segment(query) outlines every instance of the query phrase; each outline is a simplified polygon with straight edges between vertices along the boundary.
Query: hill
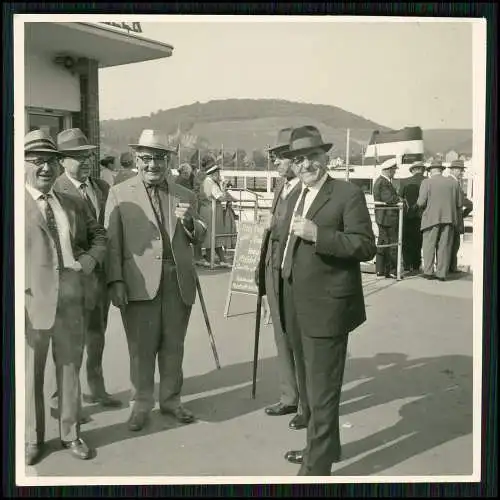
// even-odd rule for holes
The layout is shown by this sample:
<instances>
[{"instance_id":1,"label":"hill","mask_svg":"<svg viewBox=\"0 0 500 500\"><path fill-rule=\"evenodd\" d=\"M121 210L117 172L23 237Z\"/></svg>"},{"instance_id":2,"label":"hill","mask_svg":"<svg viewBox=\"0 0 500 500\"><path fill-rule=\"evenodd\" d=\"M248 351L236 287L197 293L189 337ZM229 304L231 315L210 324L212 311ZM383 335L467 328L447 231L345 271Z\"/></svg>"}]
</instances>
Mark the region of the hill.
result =
<instances>
[{"instance_id":1,"label":"hill","mask_svg":"<svg viewBox=\"0 0 500 500\"><path fill-rule=\"evenodd\" d=\"M250 157L254 151L262 151L269 145L274 143L277 130L289 126L295 126L306 123L317 126L325 140L334 144L331 155L345 157L347 129L350 129L350 159L360 156L363 146L367 144L374 130L387 131L389 128L334 106L301 103L272 99L227 99L193 104L167 110L160 110L147 116L118 120L106 120L101 122L101 152L108 154L117 154L128 149L128 144L136 140L143 129L148 128L160 129L169 134L173 142L180 141L183 148L188 149L191 153L196 149L210 149L234 152L238 149L244 150ZM430 130L424 132L425 145L430 154L447 151L456 145L468 140L471 136L471 131L455 130Z\"/></svg>"}]
</instances>

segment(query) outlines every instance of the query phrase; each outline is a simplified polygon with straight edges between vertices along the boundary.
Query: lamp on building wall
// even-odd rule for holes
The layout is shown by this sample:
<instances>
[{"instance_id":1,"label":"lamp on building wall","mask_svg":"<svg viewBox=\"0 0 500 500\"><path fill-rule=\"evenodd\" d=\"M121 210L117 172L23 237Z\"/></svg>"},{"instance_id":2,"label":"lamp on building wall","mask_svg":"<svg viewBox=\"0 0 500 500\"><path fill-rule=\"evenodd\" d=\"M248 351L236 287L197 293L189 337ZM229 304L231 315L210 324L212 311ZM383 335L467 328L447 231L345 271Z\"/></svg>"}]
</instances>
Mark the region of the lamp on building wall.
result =
<instances>
[{"instance_id":1,"label":"lamp on building wall","mask_svg":"<svg viewBox=\"0 0 500 500\"><path fill-rule=\"evenodd\" d=\"M54 59L54 63L60 66L69 71L73 74L84 75L88 73L88 64L86 58L78 57L78 58L71 55L66 55L62 54L55 57Z\"/></svg>"}]
</instances>

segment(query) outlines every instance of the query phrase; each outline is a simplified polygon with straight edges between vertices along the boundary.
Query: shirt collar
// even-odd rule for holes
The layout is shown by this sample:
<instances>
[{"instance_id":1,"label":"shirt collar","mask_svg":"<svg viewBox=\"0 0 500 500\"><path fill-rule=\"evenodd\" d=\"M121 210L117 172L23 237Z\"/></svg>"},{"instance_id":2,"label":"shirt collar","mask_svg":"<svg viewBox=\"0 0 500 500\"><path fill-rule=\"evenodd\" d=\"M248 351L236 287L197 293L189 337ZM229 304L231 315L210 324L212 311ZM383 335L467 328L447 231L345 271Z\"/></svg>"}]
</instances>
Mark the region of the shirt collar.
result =
<instances>
[{"instance_id":1,"label":"shirt collar","mask_svg":"<svg viewBox=\"0 0 500 500\"><path fill-rule=\"evenodd\" d=\"M32 186L28 184L25 184L25 186L29 193L30 193L34 200L38 200L40 197L45 195L46 194L42 192ZM47 194L52 196L53 198L55 197L53 188L51 188Z\"/></svg>"},{"instance_id":2,"label":"shirt collar","mask_svg":"<svg viewBox=\"0 0 500 500\"><path fill-rule=\"evenodd\" d=\"M82 184L84 183L88 186L90 186L90 178L87 178L86 181L79 181L73 178L65 172L65 174L67 177L74 185L78 190L80 189Z\"/></svg>"},{"instance_id":3,"label":"shirt collar","mask_svg":"<svg viewBox=\"0 0 500 500\"><path fill-rule=\"evenodd\" d=\"M312 191L314 192L318 192L326 181L328 176L328 172L325 172L325 173L314 185L310 186L306 186L302 183L302 190L303 192L305 188L308 188L310 192Z\"/></svg>"},{"instance_id":4,"label":"shirt collar","mask_svg":"<svg viewBox=\"0 0 500 500\"><path fill-rule=\"evenodd\" d=\"M296 177L293 178L289 180L285 180L285 185L288 185L290 189L291 188L295 187L299 182L299 179Z\"/></svg>"},{"instance_id":5,"label":"shirt collar","mask_svg":"<svg viewBox=\"0 0 500 500\"><path fill-rule=\"evenodd\" d=\"M392 180L388 177L382 173L381 176L382 177L384 177L386 179L392 184Z\"/></svg>"}]
</instances>

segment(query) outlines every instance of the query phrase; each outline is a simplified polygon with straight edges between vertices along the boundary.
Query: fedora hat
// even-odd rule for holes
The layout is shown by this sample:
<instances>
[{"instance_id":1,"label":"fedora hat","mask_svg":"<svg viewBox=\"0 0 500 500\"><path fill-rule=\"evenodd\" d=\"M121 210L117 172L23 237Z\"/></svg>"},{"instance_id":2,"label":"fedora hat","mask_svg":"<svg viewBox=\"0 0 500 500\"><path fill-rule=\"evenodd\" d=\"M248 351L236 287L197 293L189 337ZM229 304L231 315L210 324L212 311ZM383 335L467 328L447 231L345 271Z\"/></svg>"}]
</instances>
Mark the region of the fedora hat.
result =
<instances>
[{"instance_id":1,"label":"fedora hat","mask_svg":"<svg viewBox=\"0 0 500 500\"><path fill-rule=\"evenodd\" d=\"M420 161L415 161L408 167L410 172L414 169L420 167L425 169L425 165L424 162Z\"/></svg>"},{"instance_id":2,"label":"fedora hat","mask_svg":"<svg viewBox=\"0 0 500 500\"><path fill-rule=\"evenodd\" d=\"M443 170L446 168L441 160L432 160L426 167L427 170L429 170L433 168L439 168Z\"/></svg>"},{"instance_id":3,"label":"fedora hat","mask_svg":"<svg viewBox=\"0 0 500 500\"><path fill-rule=\"evenodd\" d=\"M276 144L273 146L268 148L268 152L275 152L287 149L289 149L290 145L291 134L294 128L289 127L281 129L278 133Z\"/></svg>"},{"instance_id":4,"label":"fedora hat","mask_svg":"<svg viewBox=\"0 0 500 500\"><path fill-rule=\"evenodd\" d=\"M455 160L454 160L450 163L449 168L457 168L464 169L466 168L463 160L457 159Z\"/></svg>"},{"instance_id":5,"label":"fedora hat","mask_svg":"<svg viewBox=\"0 0 500 500\"><path fill-rule=\"evenodd\" d=\"M74 153L93 150L98 147L90 144L85 134L78 128L72 128L61 131L57 136L57 147L61 153Z\"/></svg>"},{"instance_id":6,"label":"fedora hat","mask_svg":"<svg viewBox=\"0 0 500 500\"><path fill-rule=\"evenodd\" d=\"M283 151L283 156L286 158L292 158L306 153L311 150L319 148L326 152L330 150L332 146L332 143L324 143L319 130L313 126L309 125L307 126L299 127L292 130L290 140L290 145L288 151Z\"/></svg>"},{"instance_id":7,"label":"fedora hat","mask_svg":"<svg viewBox=\"0 0 500 500\"><path fill-rule=\"evenodd\" d=\"M31 131L25 135L24 140L24 153L51 153L60 156L60 154L52 137L46 132L40 129L38 129Z\"/></svg>"},{"instance_id":8,"label":"fedora hat","mask_svg":"<svg viewBox=\"0 0 500 500\"><path fill-rule=\"evenodd\" d=\"M147 148L164 151L168 152L177 153L177 149L169 145L167 135L157 130L147 129L142 131L137 144L129 144L130 147L134 149L141 148Z\"/></svg>"},{"instance_id":9,"label":"fedora hat","mask_svg":"<svg viewBox=\"0 0 500 500\"><path fill-rule=\"evenodd\" d=\"M393 157L386 160L380 165L380 169L383 170L394 168L398 168L397 158Z\"/></svg>"}]
</instances>

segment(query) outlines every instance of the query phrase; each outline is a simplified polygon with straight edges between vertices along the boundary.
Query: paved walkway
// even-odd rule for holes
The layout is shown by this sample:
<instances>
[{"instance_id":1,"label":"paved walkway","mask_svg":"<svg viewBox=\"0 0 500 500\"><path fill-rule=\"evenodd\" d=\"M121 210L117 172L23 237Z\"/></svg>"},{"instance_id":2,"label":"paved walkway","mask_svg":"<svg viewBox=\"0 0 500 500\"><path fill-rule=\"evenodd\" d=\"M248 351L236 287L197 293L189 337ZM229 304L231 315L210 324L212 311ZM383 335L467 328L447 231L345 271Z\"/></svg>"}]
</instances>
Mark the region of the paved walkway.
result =
<instances>
[{"instance_id":1,"label":"paved walkway","mask_svg":"<svg viewBox=\"0 0 500 500\"><path fill-rule=\"evenodd\" d=\"M472 339L472 276L444 283L412 278L397 282L364 275L368 321L351 336L343 393L341 415L344 461L336 466L333 475L472 475ZM83 427L83 437L98 450L94 460L83 462L68 457L58 446L55 420L47 417L49 453L37 466L28 468L27 473L42 476L295 476L299 468L283 460L285 450L302 448L305 442L305 431L291 431L287 426L290 417L267 417L262 409L279 398L272 326L262 326L257 399L251 400L251 387L255 296L234 294L228 319L223 317L230 272L201 271L201 282L217 344L222 370L216 370L199 302L195 305L186 341L184 399L186 406L197 414L199 422L186 426L178 426L154 410L149 426L137 434L127 430L128 408L104 411L96 406L86 406L93 420ZM129 383L129 364L125 336L118 311L112 306L104 360L108 390L127 403ZM49 360L47 378L53 368Z\"/></svg>"}]
</instances>

